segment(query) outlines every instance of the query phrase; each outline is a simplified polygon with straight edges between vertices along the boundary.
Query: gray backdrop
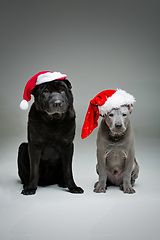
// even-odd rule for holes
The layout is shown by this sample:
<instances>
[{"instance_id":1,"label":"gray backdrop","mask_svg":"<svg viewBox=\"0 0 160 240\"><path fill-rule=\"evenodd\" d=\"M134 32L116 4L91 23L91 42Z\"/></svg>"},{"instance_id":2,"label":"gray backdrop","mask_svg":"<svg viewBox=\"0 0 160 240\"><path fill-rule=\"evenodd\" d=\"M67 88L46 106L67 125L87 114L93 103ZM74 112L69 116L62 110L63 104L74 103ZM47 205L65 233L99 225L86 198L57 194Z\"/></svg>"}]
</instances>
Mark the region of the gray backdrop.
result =
<instances>
[{"instance_id":1,"label":"gray backdrop","mask_svg":"<svg viewBox=\"0 0 160 240\"><path fill-rule=\"evenodd\" d=\"M0 202L0 231L2 240L63 240L98 240L115 240L119 239L128 240L160 240L159 220L160 212L160 190L159 186L160 178L160 113L159 109L160 75L160 0L84 0L49 0L0 0L0 56L1 60L0 71ZM22 99L25 84L33 75L42 70L58 71L68 74L68 79L72 82L77 118L77 132L75 140L75 148L73 160L73 172L76 183L84 189L85 193L81 195L71 194L56 185L45 187L38 187L36 195L26 197L20 194L22 189L17 171L17 153L18 145L26 139L26 129L28 111L20 111L19 104ZM98 178L95 168L96 164L96 149L95 142L97 129L85 140L80 140L80 133L89 102L97 93L109 88L113 89L122 88L134 95L137 101L131 116L131 121L136 135L136 157L140 167L140 174L135 185L136 194L130 195L123 194L116 186L108 187L106 194L97 194L93 193L93 187Z\"/></svg>"},{"instance_id":2,"label":"gray backdrop","mask_svg":"<svg viewBox=\"0 0 160 240\"><path fill-rule=\"evenodd\" d=\"M59 71L68 75L68 79L72 82L73 90L75 101L75 107L77 114L77 129L81 129L88 106L90 100L98 93L103 90L121 88L134 95L137 101L132 116L132 124L136 132L142 135L149 136L159 136L160 130L160 114L159 107L160 77L160 0L142 0L126 1L122 0L78 1L74 0L42 1L34 0L30 1L18 0L11 1L5 0L1 0L0 17L1 32L0 44L1 52L0 56L1 62L0 110L1 116L1 137L18 134L25 131L28 111L23 111L19 109L19 104L21 100L25 84L33 75L42 70ZM152 122L152 130L150 128ZM80 135L80 131L76 133Z\"/></svg>"}]
</instances>

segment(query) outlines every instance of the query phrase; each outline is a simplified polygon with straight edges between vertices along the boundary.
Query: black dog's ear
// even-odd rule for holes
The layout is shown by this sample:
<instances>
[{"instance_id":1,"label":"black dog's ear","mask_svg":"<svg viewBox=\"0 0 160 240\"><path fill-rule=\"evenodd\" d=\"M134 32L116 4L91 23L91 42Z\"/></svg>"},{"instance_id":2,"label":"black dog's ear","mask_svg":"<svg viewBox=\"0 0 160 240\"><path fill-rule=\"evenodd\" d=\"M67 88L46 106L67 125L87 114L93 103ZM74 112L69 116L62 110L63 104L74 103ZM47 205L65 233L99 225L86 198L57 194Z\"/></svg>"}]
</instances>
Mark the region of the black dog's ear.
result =
<instances>
[{"instance_id":1,"label":"black dog's ear","mask_svg":"<svg viewBox=\"0 0 160 240\"><path fill-rule=\"evenodd\" d=\"M35 96L36 90L35 92L35 88L31 90L31 94L34 96Z\"/></svg>"},{"instance_id":2,"label":"black dog's ear","mask_svg":"<svg viewBox=\"0 0 160 240\"><path fill-rule=\"evenodd\" d=\"M67 79L63 79L63 80L67 86L71 89L72 89L72 86L69 80Z\"/></svg>"}]
</instances>

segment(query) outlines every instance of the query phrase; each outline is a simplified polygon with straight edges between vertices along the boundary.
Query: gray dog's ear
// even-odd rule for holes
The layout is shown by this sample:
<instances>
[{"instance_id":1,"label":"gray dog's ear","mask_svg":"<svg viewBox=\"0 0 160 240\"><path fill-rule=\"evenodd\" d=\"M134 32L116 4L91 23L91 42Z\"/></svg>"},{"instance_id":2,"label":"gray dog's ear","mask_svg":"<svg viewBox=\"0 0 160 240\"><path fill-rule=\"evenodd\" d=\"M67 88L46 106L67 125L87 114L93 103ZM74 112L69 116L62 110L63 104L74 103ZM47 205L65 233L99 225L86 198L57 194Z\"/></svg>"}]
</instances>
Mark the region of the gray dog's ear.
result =
<instances>
[{"instance_id":1,"label":"gray dog's ear","mask_svg":"<svg viewBox=\"0 0 160 240\"><path fill-rule=\"evenodd\" d=\"M131 104L132 105L128 105L128 107L130 114L132 113L133 109L133 105Z\"/></svg>"},{"instance_id":2,"label":"gray dog's ear","mask_svg":"<svg viewBox=\"0 0 160 240\"><path fill-rule=\"evenodd\" d=\"M69 80L68 79L64 79L61 81L64 81L67 86L71 89L72 89L72 86Z\"/></svg>"}]
</instances>

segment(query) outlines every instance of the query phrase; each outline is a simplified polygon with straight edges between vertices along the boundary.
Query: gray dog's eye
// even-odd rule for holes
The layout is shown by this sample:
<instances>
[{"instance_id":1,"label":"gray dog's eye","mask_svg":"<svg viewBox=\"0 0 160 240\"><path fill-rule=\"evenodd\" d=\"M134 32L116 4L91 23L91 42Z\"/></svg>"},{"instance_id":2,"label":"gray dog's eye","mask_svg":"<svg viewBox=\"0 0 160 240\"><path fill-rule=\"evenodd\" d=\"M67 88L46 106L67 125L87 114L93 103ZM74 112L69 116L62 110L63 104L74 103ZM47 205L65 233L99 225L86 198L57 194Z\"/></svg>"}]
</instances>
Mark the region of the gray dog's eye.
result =
<instances>
[{"instance_id":1,"label":"gray dog's eye","mask_svg":"<svg viewBox=\"0 0 160 240\"><path fill-rule=\"evenodd\" d=\"M110 112L109 117L113 117L113 113L111 113Z\"/></svg>"},{"instance_id":2,"label":"gray dog's eye","mask_svg":"<svg viewBox=\"0 0 160 240\"><path fill-rule=\"evenodd\" d=\"M124 117L128 115L124 113L122 114Z\"/></svg>"}]
</instances>

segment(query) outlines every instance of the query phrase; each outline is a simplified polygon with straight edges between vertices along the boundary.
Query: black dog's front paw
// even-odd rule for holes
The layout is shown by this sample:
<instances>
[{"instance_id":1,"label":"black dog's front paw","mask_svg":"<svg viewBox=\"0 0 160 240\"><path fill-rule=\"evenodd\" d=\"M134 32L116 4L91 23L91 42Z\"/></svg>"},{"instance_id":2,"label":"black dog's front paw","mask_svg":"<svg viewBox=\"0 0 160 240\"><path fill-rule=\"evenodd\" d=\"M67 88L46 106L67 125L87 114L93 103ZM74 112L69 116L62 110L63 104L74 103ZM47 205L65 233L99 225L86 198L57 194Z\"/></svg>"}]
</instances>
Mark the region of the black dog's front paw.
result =
<instances>
[{"instance_id":1,"label":"black dog's front paw","mask_svg":"<svg viewBox=\"0 0 160 240\"><path fill-rule=\"evenodd\" d=\"M80 194L84 193L84 190L80 187L76 187L72 188L69 188L69 190L71 193Z\"/></svg>"},{"instance_id":2,"label":"black dog's front paw","mask_svg":"<svg viewBox=\"0 0 160 240\"><path fill-rule=\"evenodd\" d=\"M26 195L34 195L36 193L36 189L23 189L21 193L21 194Z\"/></svg>"}]
</instances>

